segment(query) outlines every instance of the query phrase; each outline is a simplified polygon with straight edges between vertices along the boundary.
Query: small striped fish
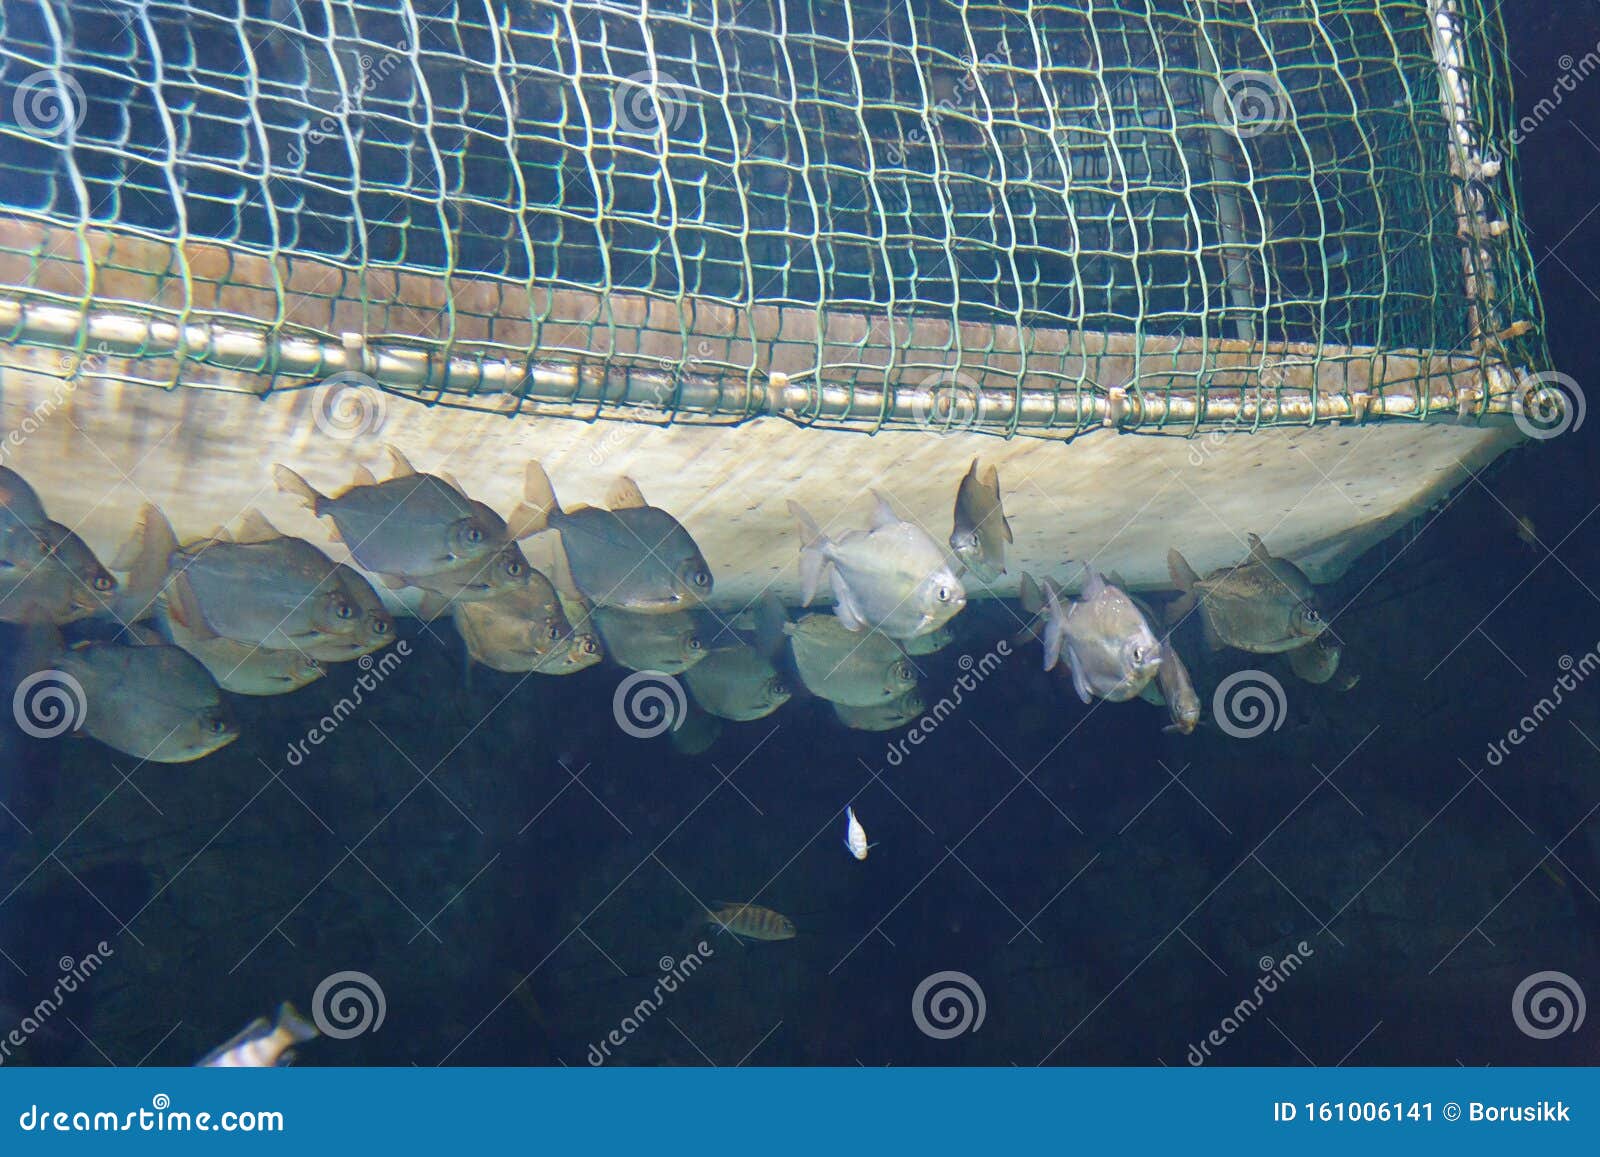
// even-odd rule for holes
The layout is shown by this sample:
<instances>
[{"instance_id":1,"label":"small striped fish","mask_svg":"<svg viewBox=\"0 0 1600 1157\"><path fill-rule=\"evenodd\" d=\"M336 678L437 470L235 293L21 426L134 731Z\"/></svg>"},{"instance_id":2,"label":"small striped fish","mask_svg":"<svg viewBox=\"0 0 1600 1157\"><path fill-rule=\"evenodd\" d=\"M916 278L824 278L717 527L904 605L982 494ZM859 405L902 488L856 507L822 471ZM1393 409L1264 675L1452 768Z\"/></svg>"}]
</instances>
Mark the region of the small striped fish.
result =
<instances>
[{"instance_id":1,"label":"small striped fish","mask_svg":"<svg viewBox=\"0 0 1600 1157\"><path fill-rule=\"evenodd\" d=\"M790 919L773 910L752 904L718 902L716 908L706 910L705 923L718 925L723 929L743 938L768 941L792 940L796 934L795 925Z\"/></svg>"}]
</instances>

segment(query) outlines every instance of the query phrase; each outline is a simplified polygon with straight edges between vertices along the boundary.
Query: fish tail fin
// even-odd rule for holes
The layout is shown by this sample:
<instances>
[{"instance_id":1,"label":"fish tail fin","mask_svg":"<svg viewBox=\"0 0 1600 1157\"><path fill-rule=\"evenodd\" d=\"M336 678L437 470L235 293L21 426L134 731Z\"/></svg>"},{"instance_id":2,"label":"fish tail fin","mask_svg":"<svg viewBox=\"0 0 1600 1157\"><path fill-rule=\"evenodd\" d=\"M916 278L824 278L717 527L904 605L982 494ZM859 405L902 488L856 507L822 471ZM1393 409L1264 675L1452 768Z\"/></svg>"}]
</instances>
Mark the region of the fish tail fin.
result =
<instances>
[{"instance_id":1,"label":"fish tail fin","mask_svg":"<svg viewBox=\"0 0 1600 1157\"><path fill-rule=\"evenodd\" d=\"M1044 591L1048 619L1044 628L1044 655L1043 668L1048 671L1055 667L1060 657L1062 640L1062 630L1066 617L1057 598L1053 584L1046 584Z\"/></svg>"},{"instance_id":2,"label":"fish tail fin","mask_svg":"<svg viewBox=\"0 0 1600 1157\"><path fill-rule=\"evenodd\" d=\"M1028 613L1028 620L1013 638L1013 642L1020 643L1041 638L1046 621L1044 598L1036 581L1029 573L1022 572L1018 595L1018 601L1023 610Z\"/></svg>"},{"instance_id":3,"label":"fish tail fin","mask_svg":"<svg viewBox=\"0 0 1600 1157\"><path fill-rule=\"evenodd\" d=\"M828 566L828 561L824 552L827 540L810 514L797 501L791 500L787 503L789 511L796 519L803 541L800 553L799 565L802 589L802 605L809 606L813 600Z\"/></svg>"},{"instance_id":4,"label":"fish tail fin","mask_svg":"<svg viewBox=\"0 0 1600 1157\"><path fill-rule=\"evenodd\" d=\"M754 617L757 649L771 661L782 655L787 637L786 629L789 625L788 615L782 604L774 594L765 591L757 604Z\"/></svg>"},{"instance_id":5,"label":"fish tail fin","mask_svg":"<svg viewBox=\"0 0 1600 1157\"><path fill-rule=\"evenodd\" d=\"M560 515L562 511L548 475L539 462L530 460L526 469L524 483L524 500L512 513L507 522L512 539L522 539L543 531L549 526L552 515Z\"/></svg>"},{"instance_id":6,"label":"fish tail fin","mask_svg":"<svg viewBox=\"0 0 1600 1157\"><path fill-rule=\"evenodd\" d=\"M328 500L295 471L282 464L275 464L273 470L274 481L279 491L297 498L315 515L320 515L322 505Z\"/></svg>"},{"instance_id":7,"label":"fish tail fin","mask_svg":"<svg viewBox=\"0 0 1600 1157\"><path fill-rule=\"evenodd\" d=\"M275 1021L275 1027L288 1033L295 1043L311 1040L321 1035L318 1029L299 1012L291 1002L284 1002L278 1006Z\"/></svg>"},{"instance_id":8,"label":"fish tail fin","mask_svg":"<svg viewBox=\"0 0 1600 1157\"><path fill-rule=\"evenodd\" d=\"M1196 584L1200 581L1199 576L1176 548L1170 548L1167 557L1169 574L1175 587L1181 592L1181 597L1165 607L1165 619L1168 624L1175 623L1187 616L1197 604Z\"/></svg>"},{"instance_id":9,"label":"fish tail fin","mask_svg":"<svg viewBox=\"0 0 1600 1157\"><path fill-rule=\"evenodd\" d=\"M120 622L130 624L148 616L165 583L172 555L178 548L177 537L171 525L159 508L147 503L141 511L133 532L114 558L112 567L129 575L127 581L116 594L113 611Z\"/></svg>"}]
</instances>

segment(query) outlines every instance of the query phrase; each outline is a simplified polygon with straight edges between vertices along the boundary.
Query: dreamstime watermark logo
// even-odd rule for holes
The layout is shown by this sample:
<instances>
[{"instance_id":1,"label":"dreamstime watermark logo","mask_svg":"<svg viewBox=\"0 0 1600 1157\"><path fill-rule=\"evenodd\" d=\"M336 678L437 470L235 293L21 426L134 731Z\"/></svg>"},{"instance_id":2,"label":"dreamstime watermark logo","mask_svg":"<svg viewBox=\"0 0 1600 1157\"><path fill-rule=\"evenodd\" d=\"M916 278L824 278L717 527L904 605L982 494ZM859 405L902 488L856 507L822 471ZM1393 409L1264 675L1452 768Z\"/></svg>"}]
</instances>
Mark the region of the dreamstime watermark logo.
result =
<instances>
[{"instance_id":1,"label":"dreamstime watermark logo","mask_svg":"<svg viewBox=\"0 0 1600 1157\"><path fill-rule=\"evenodd\" d=\"M371 654L360 655L356 663L364 672L353 683L349 694L340 698L334 705L330 712L309 729L304 739L292 743L286 750L286 761L297 768L308 756L310 747L319 746L335 732L363 703L365 694L372 692L411 655L409 641L401 640L375 660Z\"/></svg>"},{"instance_id":2,"label":"dreamstime watermark logo","mask_svg":"<svg viewBox=\"0 0 1600 1157\"><path fill-rule=\"evenodd\" d=\"M918 746L938 728L940 724L962 704L965 694L974 691L1012 652L1008 641L1000 640L993 650L976 660L969 654L964 654L956 661L964 673L957 678L949 693L941 698L908 728L904 737L890 743L886 752L886 762L891 766L900 766L909 754L909 748Z\"/></svg>"},{"instance_id":3,"label":"dreamstime watermark logo","mask_svg":"<svg viewBox=\"0 0 1600 1157\"><path fill-rule=\"evenodd\" d=\"M1212 698L1212 714L1220 730L1234 739L1251 739L1281 728L1287 713L1287 699L1281 683L1269 673L1255 669L1247 669L1230 674L1218 684Z\"/></svg>"},{"instance_id":4,"label":"dreamstime watermark logo","mask_svg":"<svg viewBox=\"0 0 1600 1157\"><path fill-rule=\"evenodd\" d=\"M645 70L621 79L613 89L612 100L615 128L629 135L653 136L660 129L669 134L681 124L687 113L687 93L683 85L667 73Z\"/></svg>"},{"instance_id":5,"label":"dreamstime watermark logo","mask_svg":"<svg viewBox=\"0 0 1600 1157\"><path fill-rule=\"evenodd\" d=\"M1509 135L1512 143L1519 146L1551 116L1564 102L1567 96L1575 93L1580 84L1600 69L1600 44L1576 59L1570 54L1563 54L1556 63L1563 73L1556 81L1549 96L1540 99L1529 112L1521 117Z\"/></svg>"},{"instance_id":6,"label":"dreamstime watermark logo","mask_svg":"<svg viewBox=\"0 0 1600 1157\"><path fill-rule=\"evenodd\" d=\"M964 371L952 368L936 372L913 386L912 415L915 424L924 431L941 435L969 431L983 419L985 403L982 389L975 378Z\"/></svg>"},{"instance_id":7,"label":"dreamstime watermark logo","mask_svg":"<svg viewBox=\"0 0 1600 1157\"><path fill-rule=\"evenodd\" d=\"M1241 139L1252 138L1282 127L1293 109L1289 95L1277 77L1268 72L1245 70L1224 75L1213 98L1211 111L1219 124Z\"/></svg>"},{"instance_id":8,"label":"dreamstime watermark logo","mask_svg":"<svg viewBox=\"0 0 1600 1157\"><path fill-rule=\"evenodd\" d=\"M86 694L80 682L68 672L52 668L31 673L19 683L13 695L13 715L18 726L25 734L37 739L52 739L80 727L86 716L87 707Z\"/></svg>"},{"instance_id":9,"label":"dreamstime watermark logo","mask_svg":"<svg viewBox=\"0 0 1600 1157\"><path fill-rule=\"evenodd\" d=\"M655 670L646 670L633 673L621 681L614 694L612 708L617 725L627 734L638 739L654 738L681 726L688 713L687 696L680 682L670 674Z\"/></svg>"},{"instance_id":10,"label":"dreamstime watermark logo","mask_svg":"<svg viewBox=\"0 0 1600 1157\"><path fill-rule=\"evenodd\" d=\"M1275 993L1279 986L1304 965L1305 959L1316 954L1307 941L1300 940L1293 950L1276 962L1270 955L1263 955L1257 963L1261 974L1249 995L1242 999L1198 1045L1190 1044L1186 1058L1191 1066L1198 1067L1211 1057L1213 1050L1222 1046L1257 1011L1263 1006L1265 995Z\"/></svg>"},{"instance_id":11,"label":"dreamstime watermark logo","mask_svg":"<svg viewBox=\"0 0 1600 1157\"><path fill-rule=\"evenodd\" d=\"M19 83L13 97L12 114L19 127L31 136L53 138L68 132L75 132L82 124L87 112L87 100L83 88L72 75L53 69L44 69L31 74Z\"/></svg>"},{"instance_id":12,"label":"dreamstime watermark logo","mask_svg":"<svg viewBox=\"0 0 1600 1157\"><path fill-rule=\"evenodd\" d=\"M935 973L925 978L916 988L912 997L912 1017L918 1028L926 1035L935 1039L948 1039L980 1029L986 1017L986 997L979 983L969 974L954 970Z\"/></svg>"},{"instance_id":13,"label":"dreamstime watermark logo","mask_svg":"<svg viewBox=\"0 0 1600 1157\"><path fill-rule=\"evenodd\" d=\"M332 1039L349 1039L380 1029L386 1015L386 997L381 987L371 975L357 970L345 970L329 975L319 983L312 996L312 1019L319 1032Z\"/></svg>"},{"instance_id":14,"label":"dreamstime watermark logo","mask_svg":"<svg viewBox=\"0 0 1600 1157\"><path fill-rule=\"evenodd\" d=\"M97 971L104 965L105 959L115 954L110 945L102 940L88 953L78 960L68 955L62 956L58 962L60 975L50 994L38 1001L0 1041L0 1066L11 1058L13 1050L24 1046L62 1006L66 995L71 995Z\"/></svg>"},{"instance_id":15,"label":"dreamstime watermark logo","mask_svg":"<svg viewBox=\"0 0 1600 1157\"><path fill-rule=\"evenodd\" d=\"M409 41L402 40L379 59L363 51L355 59L357 70L356 84L351 90L343 93L331 112L320 118L305 134L305 146L318 145L336 135L361 97L371 92L399 66L402 55L411 52ZM290 145L287 156L291 164L299 167L305 160L305 149L297 142Z\"/></svg>"},{"instance_id":16,"label":"dreamstime watermark logo","mask_svg":"<svg viewBox=\"0 0 1600 1157\"><path fill-rule=\"evenodd\" d=\"M1521 374L1512 402L1513 416L1516 426L1528 439L1549 440L1581 428L1586 415L1586 398L1580 386L1569 376L1552 370L1537 374Z\"/></svg>"},{"instance_id":17,"label":"dreamstime watermark logo","mask_svg":"<svg viewBox=\"0 0 1600 1157\"><path fill-rule=\"evenodd\" d=\"M313 389L311 397L313 422L317 430L327 436L343 439L353 439L375 434L382 429L386 418L387 398L373 378L363 373L348 371L330 376Z\"/></svg>"},{"instance_id":18,"label":"dreamstime watermark logo","mask_svg":"<svg viewBox=\"0 0 1600 1157\"><path fill-rule=\"evenodd\" d=\"M1582 988L1573 977L1561 971L1548 970L1532 974L1519 983L1512 996L1512 1016L1519 1030L1533 1039L1551 1039L1568 1032L1576 1032L1582 1025L1586 1012L1586 1001Z\"/></svg>"},{"instance_id":19,"label":"dreamstime watermark logo","mask_svg":"<svg viewBox=\"0 0 1600 1157\"><path fill-rule=\"evenodd\" d=\"M666 995L672 994L715 953L708 941L700 940L693 951L680 960L665 955L657 962L661 974L650 994L636 1004L614 1029L598 1045L590 1044L585 1057L591 1066L598 1067L611 1057L612 1049L622 1047L664 1004Z\"/></svg>"},{"instance_id":20,"label":"dreamstime watermark logo","mask_svg":"<svg viewBox=\"0 0 1600 1157\"><path fill-rule=\"evenodd\" d=\"M1505 738L1492 741L1486 749L1486 761L1492 766L1499 767L1509 754L1509 747L1521 746L1564 701L1564 694L1575 691L1580 683L1600 666L1600 643L1576 660L1569 655L1562 655L1557 662L1563 673L1552 686L1550 695L1541 697L1517 723L1507 731Z\"/></svg>"}]
</instances>

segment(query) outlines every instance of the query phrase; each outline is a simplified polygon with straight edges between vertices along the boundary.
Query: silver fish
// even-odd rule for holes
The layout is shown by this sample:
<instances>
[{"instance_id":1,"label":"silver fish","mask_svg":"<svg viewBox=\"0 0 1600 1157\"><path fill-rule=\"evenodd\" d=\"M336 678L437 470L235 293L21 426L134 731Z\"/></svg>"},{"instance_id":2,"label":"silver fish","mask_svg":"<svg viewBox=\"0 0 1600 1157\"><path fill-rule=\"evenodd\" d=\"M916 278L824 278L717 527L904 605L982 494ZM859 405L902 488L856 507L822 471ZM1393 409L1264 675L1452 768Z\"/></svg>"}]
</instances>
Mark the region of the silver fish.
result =
<instances>
[{"instance_id":1,"label":"silver fish","mask_svg":"<svg viewBox=\"0 0 1600 1157\"><path fill-rule=\"evenodd\" d=\"M36 525L0 524L0 551L7 557L0 564L0 621L65 624L109 608L119 584L78 535L62 524L46 520Z\"/></svg>"},{"instance_id":2,"label":"silver fish","mask_svg":"<svg viewBox=\"0 0 1600 1157\"><path fill-rule=\"evenodd\" d=\"M528 583L488 599L454 604L453 619L472 659L493 669L514 673L568 674L599 662L604 655L597 637L590 631L575 631L551 582L534 570Z\"/></svg>"},{"instance_id":3,"label":"silver fish","mask_svg":"<svg viewBox=\"0 0 1600 1157\"><path fill-rule=\"evenodd\" d=\"M329 517L336 528L336 535L362 568L398 584L412 584L416 578L438 573L464 561L481 559L500 550L510 539L504 521L482 504L474 502L441 477L416 472L397 450L389 449L395 475L379 483L365 467L358 470L354 484L332 497L321 494L287 466L275 465L273 473L279 489L299 498L315 515Z\"/></svg>"},{"instance_id":4,"label":"silver fish","mask_svg":"<svg viewBox=\"0 0 1600 1157\"><path fill-rule=\"evenodd\" d=\"M933 631L907 640L900 640L906 655L917 657L935 653L950 645L955 637L955 629L948 623Z\"/></svg>"},{"instance_id":5,"label":"silver fish","mask_svg":"<svg viewBox=\"0 0 1600 1157\"><path fill-rule=\"evenodd\" d=\"M878 632L852 632L834 615L811 614L785 627L796 670L807 689L819 697L850 706L870 706L894 701L916 686L916 673L896 643Z\"/></svg>"},{"instance_id":6,"label":"silver fish","mask_svg":"<svg viewBox=\"0 0 1600 1157\"><path fill-rule=\"evenodd\" d=\"M1044 588L1047 618L1043 633L1045 670L1051 670L1064 653L1068 661L1076 692L1085 704L1097 696L1117 703L1134 697L1157 674L1161 661L1161 647L1146 620L1128 596L1090 568L1081 597L1063 609L1052 583Z\"/></svg>"},{"instance_id":7,"label":"silver fish","mask_svg":"<svg viewBox=\"0 0 1600 1157\"><path fill-rule=\"evenodd\" d=\"M696 702L705 712L725 719L744 721L759 719L771 714L791 698L792 692L772 664L756 649L742 643L714 648L706 658L684 672L683 678Z\"/></svg>"},{"instance_id":8,"label":"silver fish","mask_svg":"<svg viewBox=\"0 0 1600 1157\"><path fill-rule=\"evenodd\" d=\"M199 637L217 636L283 650L298 649L312 654L314 645L336 636L353 643L364 625L360 608L346 593L333 561L305 540L278 536L242 542L216 535L180 546L170 524L155 506L145 506L136 533L119 559L119 568L130 572L130 586L138 590L165 589L168 616Z\"/></svg>"},{"instance_id":9,"label":"silver fish","mask_svg":"<svg viewBox=\"0 0 1600 1157\"><path fill-rule=\"evenodd\" d=\"M917 525L898 518L882 496L874 492L876 507L870 529L846 531L834 539L822 534L815 521L797 502L789 501L789 508L799 524L802 538L800 565L804 605L810 605L825 574L836 598L834 612L850 630L876 629L895 639L909 639L935 631L965 606L965 591L935 541Z\"/></svg>"},{"instance_id":10,"label":"silver fish","mask_svg":"<svg viewBox=\"0 0 1600 1157\"><path fill-rule=\"evenodd\" d=\"M411 584L425 591L419 613L427 621L439 617L455 603L493 598L504 591L526 585L533 570L519 544L513 540L487 558L469 559L428 575L412 577Z\"/></svg>"},{"instance_id":11,"label":"silver fish","mask_svg":"<svg viewBox=\"0 0 1600 1157\"><path fill-rule=\"evenodd\" d=\"M165 616L163 626L171 641L199 660L223 689L238 694L256 696L271 696L289 693L320 679L327 671L321 662L297 650L274 650L221 637L202 638Z\"/></svg>"},{"instance_id":12,"label":"silver fish","mask_svg":"<svg viewBox=\"0 0 1600 1157\"><path fill-rule=\"evenodd\" d=\"M59 654L50 665L74 678L83 691L82 731L110 747L136 758L163 763L189 762L209 754L235 740L240 735L215 680L199 661L178 647L159 645L132 646L92 641Z\"/></svg>"},{"instance_id":13,"label":"silver fish","mask_svg":"<svg viewBox=\"0 0 1600 1157\"><path fill-rule=\"evenodd\" d=\"M1014 541L1011 528L1003 510L997 467L991 466L981 474L975 457L959 485L955 503L953 529L949 539L951 549L966 567L986 584L995 582L1005 571L1005 547Z\"/></svg>"},{"instance_id":14,"label":"silver fish","mask_svg":"<svg viewBox=\"0 0 1600 1157\"><path fill-rule=\"evenodd\" d=\"M1271 556L1258 536L1248 535L1250 554L1244 562L1218 570L1202 579L1175 548L1168 552L1169 572L1183 596L1168 608L1169 621L1176 621L1198 605L1207 644L1213 649L1229 646L1252 653L1281 653L1304 646L1328 627L1315 590L1307 577L1291 561Z\"/></svg>"},{"instance_id":15,"label":"silver fish","mask_svg":"<svg viewBox=\"0 0 1600 1157\"><path fill-rule=\"evenodd\" d=\"M1149 701L1167 708L1172 721L1167 730L1190 735L1200 723L1201 705L1184 662L1169 636L1161 639L1161 657L1157 680L1147 684L1140 695Z\"/></svg>"},{"instance_id":16,"label":"silver fish","mask_svg":"<svg viewBox=\"0 0 1600 1157\"><path fill-rule=\"evenodd\" d=\"M543 468L534 461L527 468L524 503L512 517L512 529L518 539L547 530L558 531L564 565L572 583L590 604L647 614L662 614L686 610L701 604L713 591L712 572L689 532L668 512L648 505L632 480L620 479L608 498L609 510L583 506L564 511Z\"/></svg>"},{"instance_id":17,"label":"silver fish","mask_svg":"<svg viewBox=\"0 0 1600 1157\"><path fill-rule=\"evenodd\" d=\"M599 632L607 654L621 665L636 671L658 671L668 674L680 673L704 659L708 651L701 622L693 611L668 615L642 615L613 608L599 607L592 612L590 621Z\"/></svg>"},{"instance_id":18,"label":"silver fish","mask_svg":"<svg viewBox=\"0 0 1600 1157\"><path fill-rule=\"evenodd\" d=\"M924 713L926 706L920 690L912 689L899 698L890 702L866 707L857 707L837 703L831 704L840 722L851 729L875 732L894 730L909 723Z\"/></svg>"}]
</instances>

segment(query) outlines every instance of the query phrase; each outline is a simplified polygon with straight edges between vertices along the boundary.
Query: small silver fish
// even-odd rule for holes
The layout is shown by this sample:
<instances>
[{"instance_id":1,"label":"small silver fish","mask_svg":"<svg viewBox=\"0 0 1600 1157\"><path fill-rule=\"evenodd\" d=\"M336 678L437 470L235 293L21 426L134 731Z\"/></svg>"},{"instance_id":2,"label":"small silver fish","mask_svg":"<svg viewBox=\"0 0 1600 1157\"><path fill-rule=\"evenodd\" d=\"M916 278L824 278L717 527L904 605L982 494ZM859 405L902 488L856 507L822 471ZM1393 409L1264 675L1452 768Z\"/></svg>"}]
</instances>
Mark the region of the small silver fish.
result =
<instances>
[{"instance_id":1,"label":"small silver fish","mask_svg":"<svg viewBox=\"0 0 1600 1157\"><path fill-rule=\"evenodd\" d=\"M412 576L409 584L419 588L425 593L418 613L421 618L430 621L441 616L455 603L482 600L526 584L533 569L518 543L512 540L494 554L481 558L468 559L427 575Z\"/></svg>"},{"instance_id":2,"label":"small silver fish","mask_svg":"<svg viewBox=\"0 0 1600 1157\"><path fill-rule=\"evenodd\" d=\"M0 524L0 550L6 557L0 564L0 622L67 624L109 608L119 584L78 535L62 524L46 520L36 525Z\"/></svg>"},{"instance_id":3,"label":"small silver fish","mask_svg":"<svg viewBox=\"0 0 1600 1157\"><path fill-rule=\"evenodd\" d=\"M238 694L254 696L270 696L290 693L323 677L327 671L321 662L296 650L274 650L217 636L203 639L163 614L162 625L169 639L200 661L222 689Z\"/></svg>"},{"instance_id":4,"label":"small silver fish","mask_svg":"<svg viewBox=\"0 0 1600 1157\"><path fill-rule=\"evenodd\" d=\"M880 732L894 730L909 723L924 713L926 706L920 691L913 689L898 699L888 703L867 707L855 707L836 703L832 704L836 716L847 728L871 732Z\"/></svg>"},{"instance_id":5,"label":"small silver fish","mask_svg":"<svg viewBox=\"0 0 1600 1157\"><path fill-rule=\"evenodd\" d=\"M315 645L332 637L353 642L365 624L360 609L346 593L333 561L312 544L296 538L259 536L240 543L222 531L180 546L172 527L156 507L145 506L137 530L117 561L118 568L129 572L129 586L137 590L165 590L168 616L198 637L220 636L249 644L316 654Z\"/></svg>"},{"instance_id":6,"label":"small silver fish","mask_svg":"<svg viewBox=\"0 0 1600 1157\"><path fill-rule=\"evenodd\" d=\"M758 650L744 643L736 643L728 646L714 647L702 661L687 669L682 676L697 704L706 712L717 717L737 721L748 721L763 718L773 713L791 698L792 692L772 664Z\"/></svg>"},{"instance_id":7,"label":"small silver fish","mask_svg":"<svg viewBox=\"0 0 1600 1157\"><path fill-rule=\"evenodd\" d=\"M1127 595L1090 567L1081 597L1062 609L1053 584L1046 584L1044 591L1048 618L1044 628L1045 670L1053 669L1061 655L1067 656L1076 692L1085 704L1097 696L1117 703L1135 697L1159 671L1162 650L1148 623Z\"/></svg>"},{"instance_id":8,"label":"small silver fish","mask_svg":"<svg viewBox=\"0 0 1600 1157\"><path fill-rule=\"evenodd\" d=\"M197 1062L196 1067L273 1067L287 1065L293 1061L292 1046L318 1037L320 1032L289 1003L279 1005L274 1022L270 1022L264 1017L258 1018L229 1040Z\"/></svg>"},{"instance_id":9,"label":"small silver fish","mask_svg":"<svg viewBox=\"0 0 1600 1157\"><path fill-rule=\"evenodd\" d=\"M278 489L299 498L314 515L332 520L337 536L362 568L400 585L412 584L415 578L438 573L464 561L483 558L500 550L511 540L504 521L481 503L475 503L440 476L416 472L399 451L389 447L394 475L380 483L366 468L358 468L354 484L334 496L323 495L292 470L280 464L273 468Z\"/></svg>"},{"instance_id":10,"label":"small silver fish","mask_svg":"<svg viewBox=\"0 0 1600 1157\"><path fill-rule=\"evenodd\" d=\"M472 660L496 670L512 673L568 674L599 662L604 655L597 637L590 631L575 631L551 582L536 570L524 586L502 592L493 598L454 604L453 619Z\"/></svg>"},{"instance_id":11,"label":"small silver fish","mask_svg":"<svg viewBox=\"0 0 1600 1157\"><path fill-rule=\"evenodd\" d=\"M153 645L132 646L91 641L59 654L49 665L73 677L83 690L82 732L127 755L154 762L179 763L200 759L237 739L239 733L215 680L200 662L177 646Z\"/></svg>"},{"instance_id":12,"label":"small silver fish","mask_svg":"<svg viewBox=\"0 0 1600 1157\"><path fill-rule=\"evenodd\" d=\"M1314 587L1302 571L1289 561L1270 555L1259 536L1248 535L1249 555L1243 562L1216 571L1202 579L1175 548L1168 551L1168 566L1174 583L1184 595L1167 609L1169 621L1175 622L1198 605L1207 645L1215 650L1227 646L1254 653L1280 653L1304 646L1328 627Z\"/></svg>"},{"instance_id":13,"label":"small silver fish","mask_svg":"<svg viewBox=\"0 0 1600 1157\"><path fill-rule=\"evenodd\" d=\"M850 706L870 706L894 701L916 686L916 673L896 642L875 631L853 632L835 615L812 614L784 627L796 670L807 689L819 697Z\"/></svg>"},{"instance_id":14,"label":"small silver fish","mask_svg":"<svg viewBox=\"0 0 1600 1157\"><path fill-rule=\"evenodd\" d=\"M913 657L919 657L938 652L951 644L955 637L956 632L951 624L948 623L931 632L900 642L906 654Z\"/></svg>"},{"instance_id":15,"label":"small silver fish","mask_svg":"<svg viewBox=\"0 0 1600 1157\"><path fill-rule=\"evenodd\" d=\"M1187 735L1193 733L1200 721L1201 706L1186 666L1169 636L1161 639L1161 653L1157 684L1162 705L1167 707L1172 721L1168 729Z\"/></svg>"},{"instance_id":16,"label":"small silver fish","mask_svg":"<svg viewBox=\"0 0 1600 1157\"><path fill-rule=\"evenodd\" d=\"M607 654L621 665L635 671L657 671L677 675L702 660L708 652L701 622L693 611L666 615L643 615L614 608L598 607L591 614L590 621L600 634Z\"/></svg>"},{"instance_id":17,"label":"small silver fish","mask_svg":"<svg viewBox=\"0 0 1600 1157\"><path fill-rule=\"evenodd\" d=\"M994 583L1005 571L1005 547L1014 541L1011 528L1003 510L997 468L992 465L980 474L978 459L974 458L967 473L960 482L955 503L953 528L949 541L952 550L965 566L987 584Z\"/></svg>"},{"instance_id":18,"label":"small silver fish","mask_svg":"<svg viewBox=\"0 0 1600 1157\"><path fill-rule=\"evenodd\" d=\"M965 606L965 590L934 540L919 526L899 518L882 496L874 492L876 506L870 529L847 531L834 538L823 535L813 518L796 502L789 501L788 508L799 524L802 537L800 568L804 605L810 605L824 576L828 577L835 599L834 612L850 630L876 629L894 639L909 639L935 631Z\"/></svg>"},{"instance_id":19,"label":"small silver fish","mask_svg":"<svg viewBox=\"0 0 1600 1157\"><path fill-rule=\"evenodd\" d=\"M844 842L846 847L855 859L862 862L866 859L870 846L863 826L853 811L853 807L847 805L846 813L847 825Z\"/></svg>"}]
</instances>

